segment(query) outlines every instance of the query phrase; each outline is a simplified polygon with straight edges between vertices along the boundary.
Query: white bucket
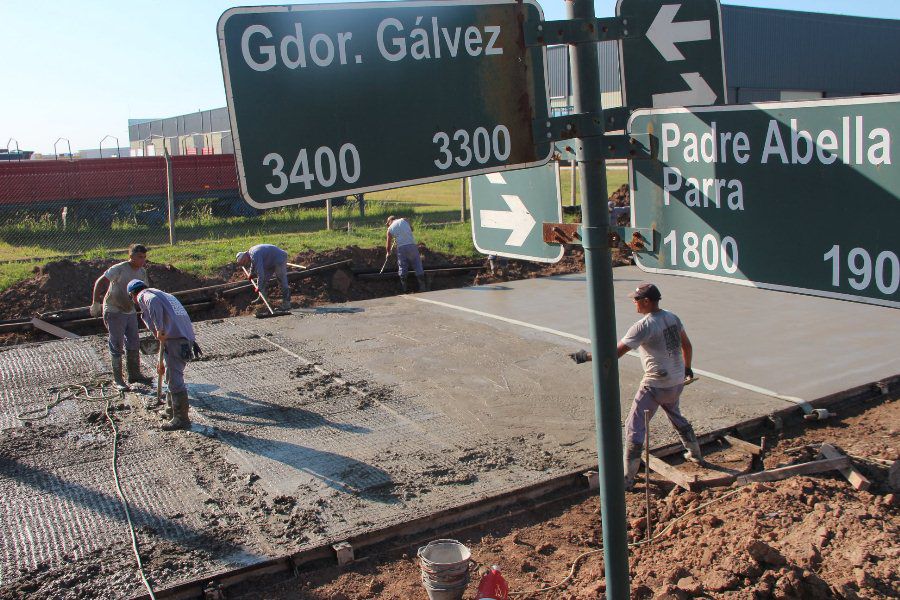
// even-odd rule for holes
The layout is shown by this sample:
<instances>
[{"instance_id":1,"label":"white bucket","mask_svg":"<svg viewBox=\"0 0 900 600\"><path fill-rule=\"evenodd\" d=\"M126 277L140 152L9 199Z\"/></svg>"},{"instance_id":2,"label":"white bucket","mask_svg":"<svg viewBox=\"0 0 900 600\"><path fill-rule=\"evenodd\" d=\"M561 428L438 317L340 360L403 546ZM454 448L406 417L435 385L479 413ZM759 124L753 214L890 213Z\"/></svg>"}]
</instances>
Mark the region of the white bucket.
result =
<instances>
[{"instance_id":1,"label":"white bucket","mask_svg":"<svg viewBox=\"0 0 900 600\"><path fill-rule=\"evenodd\" d=\"M470 550L464 545L455 540L442 539L433 541L425 546L419 548L417 554L419 558L423 584L431 600L456 600L461 598L469 581L469 565L471 554Z\"/></svg>"}]
</instances>

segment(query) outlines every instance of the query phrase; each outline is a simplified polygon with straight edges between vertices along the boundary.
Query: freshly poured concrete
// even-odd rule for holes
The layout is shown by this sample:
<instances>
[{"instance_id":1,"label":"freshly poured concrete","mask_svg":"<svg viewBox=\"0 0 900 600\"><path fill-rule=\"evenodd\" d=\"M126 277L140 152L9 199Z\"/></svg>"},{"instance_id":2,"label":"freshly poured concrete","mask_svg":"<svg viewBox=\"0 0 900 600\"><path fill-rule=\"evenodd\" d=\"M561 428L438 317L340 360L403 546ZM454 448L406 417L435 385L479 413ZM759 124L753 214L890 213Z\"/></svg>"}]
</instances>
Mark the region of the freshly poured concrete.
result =
<instances>
[{"instance_id":1,"label":"freshly poured concrete","mask_svg":"<svg viewBox=\"0 0 900 600\"><path fill-rule=\"evenodd\" d=\"M143 546L154 556L195 556L173 571L149 562L155 584L165 585L223 567L236 566L390 525L546 479L568 470L596 464L590 364L577 365L566 355L586 346L587 320L584 277L575 275L382 299L263 320L245 318L203 323L196 328L207 359L187 366L195 432L164 434L153 430L154 420L133 396L114 413L124 433L119 464ZM6 501L0 519L0 591L21 577L53 577L56 570L81 569L79 561L120 560L116 591L136 592L125 522L111 483L108 433L98 402L71 399L54 408L39 432L16 422L15 413L42 405L51 387L88 378L104 362L103 339L58 342L0 352L0 444L12 451L1 457L0 488ZM695 345L695 367L712 373L686 388L682 407L699 432L727 427L792 405L764 390L812 399L900 372L894 347L900 325L894 310L667 276L652 278L662 289L665 306L680 314ZM637 318L627 294L645 275L628 268L616 270L618 336ZM630 356L620 360L622 418L641 377L639 360ZM653 446L673 441L672 429L659 414L652 427Z\"/></svg>"}]
</instances>

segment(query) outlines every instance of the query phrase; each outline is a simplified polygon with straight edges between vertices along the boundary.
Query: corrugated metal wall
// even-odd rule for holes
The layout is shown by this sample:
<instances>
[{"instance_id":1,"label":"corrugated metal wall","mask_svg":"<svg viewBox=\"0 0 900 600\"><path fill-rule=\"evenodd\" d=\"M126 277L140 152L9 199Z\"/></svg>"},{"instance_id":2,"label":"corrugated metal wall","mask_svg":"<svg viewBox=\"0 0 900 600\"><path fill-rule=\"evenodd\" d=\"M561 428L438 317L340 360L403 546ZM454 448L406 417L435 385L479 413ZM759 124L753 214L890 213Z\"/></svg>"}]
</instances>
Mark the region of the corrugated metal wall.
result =
<instances>
[{"instance_id":1,"label":"corrugated metal wall","mask_svg":"<svg viewBox=\"0 0 900 600\"><path fill-rule=\"evenodd\" d=\"M748 96L755 94L762 99L778 99L765 97L765 90L812 90L825 92L826 96L900 92L900 21L841 16L780 10L767 10L734 6L723 6L723 29L727 79L731 88L752 88L760 92L748 92Z\"/></svg>"}]
</instances>

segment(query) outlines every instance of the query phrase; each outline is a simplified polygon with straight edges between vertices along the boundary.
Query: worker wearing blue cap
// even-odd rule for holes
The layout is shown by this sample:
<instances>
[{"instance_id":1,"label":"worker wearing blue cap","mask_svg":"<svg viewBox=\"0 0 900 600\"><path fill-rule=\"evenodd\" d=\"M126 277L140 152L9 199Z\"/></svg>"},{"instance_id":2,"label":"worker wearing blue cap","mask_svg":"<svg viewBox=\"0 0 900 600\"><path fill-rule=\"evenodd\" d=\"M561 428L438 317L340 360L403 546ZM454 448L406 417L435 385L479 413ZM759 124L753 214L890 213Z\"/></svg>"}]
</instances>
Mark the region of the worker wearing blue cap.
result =
<instances>
[{"instance_id":1,"label":"worker wearing blue cap","mask_svg":"<svg viewBox=\"0 0 900 600\"><path fill-rule=\"evenodd\" d=\"M190 429L191 425L189 418L189 400L184 379L184 370L187 362L200 354L192 324L185 308L175 296L148 286L143 280L135 279L128 282L127 291L141 309L142 319L148 328L164 348L163 357L165 362L157 365L158 374L165 374L168 399L171 403L172 413L171 421L162 425L161 429L165 430Z\"/></svg>"}]
</instances>

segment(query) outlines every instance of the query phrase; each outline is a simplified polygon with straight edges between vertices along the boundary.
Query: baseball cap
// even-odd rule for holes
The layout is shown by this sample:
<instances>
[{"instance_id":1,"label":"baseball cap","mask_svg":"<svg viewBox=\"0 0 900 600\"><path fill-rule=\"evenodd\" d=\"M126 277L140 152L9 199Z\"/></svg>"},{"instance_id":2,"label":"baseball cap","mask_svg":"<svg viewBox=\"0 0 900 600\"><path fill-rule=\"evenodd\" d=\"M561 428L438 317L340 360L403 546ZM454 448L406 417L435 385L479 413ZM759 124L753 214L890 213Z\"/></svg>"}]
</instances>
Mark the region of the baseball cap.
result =
<instances>
[{"instance_id":1,"label":"baseball cap","mask_svg":"<svg viewBox=\"0 0 900 600\"><path fill-rule=\"evenodd\" d=\"M635 299L642 299L646 298L652 300L661 300L661 294L657 286L651 283L641 283L633 292L629 294L629 297Z\"/></svg>"},{"instance_id":2,"label":"baseball cap","mask_svg":"<svg viewBox=\"0 0 900 600\"><path fill-rule=\"evenodd\" d=\"M245 257L249 255L247 254L249 253L241 251L243 252L238 252L236 255L236 260L237 262L241 262L244 258Z\"/></svg>"},{"instance_id":3,"label":"baseball cap","mask_svg":"<svg viewBox=\"0 0 900 600\"><path fill-rule=\"evenodd\" d=\"M127 290L128 294L132 295L139 292L144 289L148 287L146 283L139 279L132 279L127 285Z\"/></svg>"}]
</instances>

